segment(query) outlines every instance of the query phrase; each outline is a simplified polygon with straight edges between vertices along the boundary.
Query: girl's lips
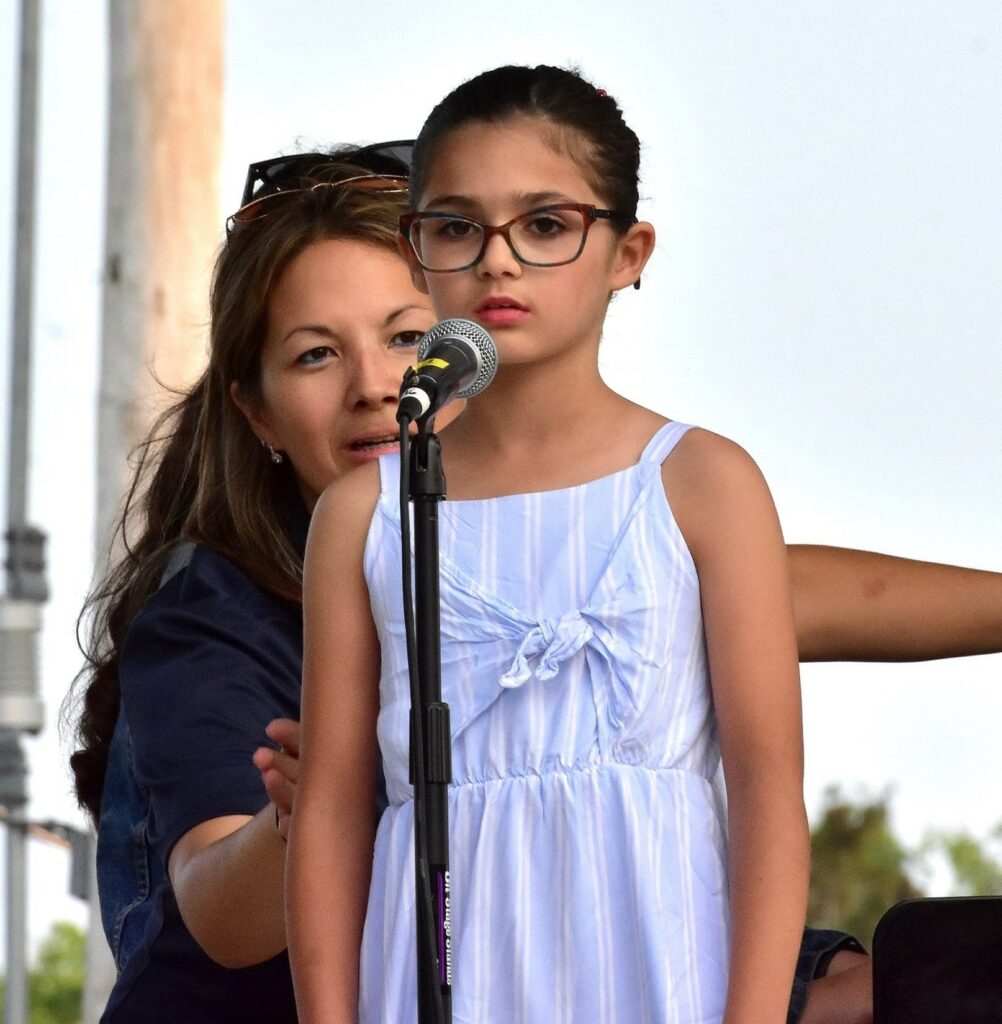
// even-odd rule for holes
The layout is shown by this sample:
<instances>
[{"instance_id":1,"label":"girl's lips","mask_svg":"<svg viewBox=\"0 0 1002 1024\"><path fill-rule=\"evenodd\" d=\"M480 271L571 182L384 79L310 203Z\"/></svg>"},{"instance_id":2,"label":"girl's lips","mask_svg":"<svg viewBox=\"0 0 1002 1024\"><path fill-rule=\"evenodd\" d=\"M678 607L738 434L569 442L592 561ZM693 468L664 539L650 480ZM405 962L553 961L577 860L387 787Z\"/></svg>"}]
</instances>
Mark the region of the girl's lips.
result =
<instances>
[{"instance_id":1,"label":"girl's lips","mask_svg":"<svg viewBox=\"0 0 1002 1024\"><path fill-rule=\"evenodd\" d=\"M491 295L482 300L478 305L474 311L478 314L494 308L513 308L527 312L527 307L511 296L503 295Z\"/></svg>"},{"instance_id":2,"label":"girl's lips","mask_svg":"<svg viewBox=\"0 0 1002 1024\"><path fill-rule=\"evenodd\" d=\"M521 322L530 315L530 311L515 300L502 296L485 300L475 310L476 317L483 325L499 326L516 324Z\"/></svg>"}]
</instances>

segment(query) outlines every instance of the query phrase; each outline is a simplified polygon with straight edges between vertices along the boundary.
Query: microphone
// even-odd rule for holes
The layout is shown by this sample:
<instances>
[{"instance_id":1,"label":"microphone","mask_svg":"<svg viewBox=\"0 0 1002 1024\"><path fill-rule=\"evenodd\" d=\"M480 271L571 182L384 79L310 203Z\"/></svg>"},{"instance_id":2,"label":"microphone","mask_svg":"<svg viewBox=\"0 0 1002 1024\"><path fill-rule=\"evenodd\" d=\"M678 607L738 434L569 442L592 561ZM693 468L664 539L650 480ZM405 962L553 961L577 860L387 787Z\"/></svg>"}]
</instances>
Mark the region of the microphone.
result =
<instances>
[{"instance_id":1,"label":"microphone","mask_svg":"<svg viewBox=\"0 0 1002 1024\"><path fill-rule=\"evenodd\" d=\"M419 345L419 363L407 371L401 389L396 420L416 421L432 416L453 398L465 399L480 393L490 384L496 372L498 357L496 346L489 333L480 324L464 319L454 318L441 321L425 333Z\"/></svg>"}]
</instances>

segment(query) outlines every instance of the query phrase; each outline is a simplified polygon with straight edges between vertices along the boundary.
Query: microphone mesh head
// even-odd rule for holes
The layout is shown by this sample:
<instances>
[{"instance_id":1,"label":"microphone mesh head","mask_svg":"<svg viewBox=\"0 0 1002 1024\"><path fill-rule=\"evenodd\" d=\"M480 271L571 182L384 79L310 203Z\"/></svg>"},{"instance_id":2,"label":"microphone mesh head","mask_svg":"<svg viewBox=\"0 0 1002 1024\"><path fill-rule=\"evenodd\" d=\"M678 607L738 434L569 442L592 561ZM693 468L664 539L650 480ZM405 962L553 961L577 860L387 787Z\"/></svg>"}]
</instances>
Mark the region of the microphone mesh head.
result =
<instances>
[{"instance_id":1,"label":"microphone mesh head","mask_svg":"<svg viewBox=\"0 0 1002 1024\"><path fill-rule=\"evenodd\" d=\"M468 343L476 350L480 357L480 369L473 381L466 387L457 392L455 397L461 399L472 397L483 391L492 381L496 373L498 358L496 346L490 334L478 323L462 318L451 318L439 322L424 334L419 344L418 354L420 359L424 359L432 345L444 339Z\"/></svg>"}]
</instances>

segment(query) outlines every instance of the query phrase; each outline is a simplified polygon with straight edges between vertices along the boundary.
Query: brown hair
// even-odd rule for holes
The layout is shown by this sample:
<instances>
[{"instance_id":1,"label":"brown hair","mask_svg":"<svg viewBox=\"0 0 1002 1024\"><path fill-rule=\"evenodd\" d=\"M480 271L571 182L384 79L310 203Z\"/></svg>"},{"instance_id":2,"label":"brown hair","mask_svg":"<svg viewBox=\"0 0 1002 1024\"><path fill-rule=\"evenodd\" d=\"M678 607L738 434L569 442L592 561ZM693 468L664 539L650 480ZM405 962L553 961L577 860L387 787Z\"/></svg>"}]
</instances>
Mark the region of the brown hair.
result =
<instances>
[{"instance_id":1,"label":"brown hair","mask_svg":"<svg viewBox=\"0 0 1002 1024\"><path fill-rule=\"evenodd\" d=\"M118 670L123 643L133 620L158 587L172 549L184 539L208 546L234 562L261 586L285 601L302 602L302 556L289 526L302 499L289 461L274 466L229 394L234 380L249 402L260 400L260 357L267 327L268 302L274 285L290 262L312 243L333 238L367 241L395 250L398 219L406 207L405 195L348 185L300 190L269 206L265 217L237 224L218 255L212 280L209 363L198 382L159 418L145 441L137 448L137 465L115 533L123 552L88 596L77 628L86 662L62 711L66 720L75 717L76 750L70 759L78 802L98 821L109 747L120 705ZM310 181L331 183L368 172L351 162L351 150L338 150L322 169L310 171Z\"/></svg>"}]
</instances>

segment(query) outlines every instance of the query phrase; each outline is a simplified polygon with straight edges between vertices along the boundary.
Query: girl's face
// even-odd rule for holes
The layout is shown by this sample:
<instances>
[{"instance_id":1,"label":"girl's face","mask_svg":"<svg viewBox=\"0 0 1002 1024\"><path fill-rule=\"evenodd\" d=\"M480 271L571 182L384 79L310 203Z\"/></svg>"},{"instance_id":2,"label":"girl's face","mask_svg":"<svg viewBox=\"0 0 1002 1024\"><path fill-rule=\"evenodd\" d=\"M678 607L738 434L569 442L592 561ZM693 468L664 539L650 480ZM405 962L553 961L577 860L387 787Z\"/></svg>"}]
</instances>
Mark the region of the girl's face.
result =
<instances>
[{"instance_id":1,"label":"girl's face","mask_svg":"<svg viewBox=\"0 0 1002 1024\"><path fill-rule=\"evenodd\" d=\"M556 267L532 267L519 262L502 236L491 237L481 262L467 270L450 273L423 272L409 255L416 286L427 290L440 317L463 317L479 322L496 338L504 365L534 359L577 345L584 337L597 343L611 293L637 280L650 249L646 249L639 264L629 241L635 229L619 237L606 219L591 225L582 254L574 262ZM572 149L560 147L559 129L541 118L521 118L498 124L475 123L455 130L438 143L417 209L462 214L489 225L499 225L539 207L567 202L607 207L607 203L589 183ZM651 225L635 225L648 230L653 245Z\"/></svg>"},{"instance_id":2,"label":"girl's face","mask_svg":"<svg viewBox=\"0 0 1002 1024\"><path fill-rule=\"evenodd\" d=\"M260 439L285 452L296 474L307 505L312 508L321 492L334 478L397 447L399 430L395 418L402 375L416 360L416 345L435 319L428 298L413 288L405 262L393 251L369 242L337 239L317 242L304 249L287 267L270 294L266 339L261 353L261 402L251 404L234 383L231 393Z\"/></svg>"}]
</instances>

